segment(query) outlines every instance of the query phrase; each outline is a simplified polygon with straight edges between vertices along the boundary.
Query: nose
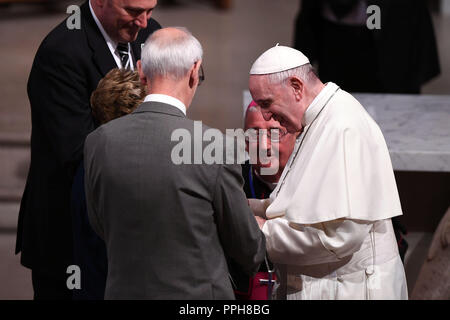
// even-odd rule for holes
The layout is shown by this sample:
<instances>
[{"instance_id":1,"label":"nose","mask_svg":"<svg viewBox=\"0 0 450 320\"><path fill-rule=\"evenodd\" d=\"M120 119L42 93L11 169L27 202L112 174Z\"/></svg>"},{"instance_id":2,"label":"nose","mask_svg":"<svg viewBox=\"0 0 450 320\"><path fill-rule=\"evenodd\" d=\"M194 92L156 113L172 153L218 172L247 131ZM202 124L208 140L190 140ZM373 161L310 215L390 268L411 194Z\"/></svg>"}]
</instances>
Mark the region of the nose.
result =
<instances>
[{"instance_id":1,"label":"nose","mask_svg":"<svg viewBox=\"0 0 450 320\"><path fill-rule=\"evenodd\" d=\"M263 117L265 121L269 121L272 117L273 116L272 112L263 110L261 110Z\"/></svg>"},{"instance_id":2,"label":"nose","mask_svg":"<svg viewBox=\"0 0 450 320\"><path fill-rule=\"evenodd\" d=\"M144 29L147 27L148 20L149 20L151 16L151 11L150 13L144 12L136 18L135 23L139 28Z\"/></svg>"}]
</instances>

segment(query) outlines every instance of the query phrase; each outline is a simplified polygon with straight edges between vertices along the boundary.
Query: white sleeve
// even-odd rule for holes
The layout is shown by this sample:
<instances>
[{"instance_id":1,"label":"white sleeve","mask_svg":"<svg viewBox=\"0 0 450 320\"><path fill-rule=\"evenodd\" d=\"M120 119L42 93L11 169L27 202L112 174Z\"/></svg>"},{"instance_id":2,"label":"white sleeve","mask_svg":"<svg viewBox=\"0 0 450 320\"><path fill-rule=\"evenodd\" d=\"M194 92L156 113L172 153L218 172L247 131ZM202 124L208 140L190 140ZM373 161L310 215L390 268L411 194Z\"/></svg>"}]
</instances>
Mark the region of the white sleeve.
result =
<instances>
[{"instance_id":1,"label":"white sleeve","mask_svg":"<svg viewBox=\"0 0 450 320\"><path fill-rule=\"evenodd\" d=\"M324 263L335 262L359 250L364 240L372 228L373 222L356 220L340 219L309 225L301 225L289 222L284 218L276 218L271 220L266 221L262 230L265 235L268 255L272 262L276 263L292 265L308 265Z\"/></svg>"}]
</instances>

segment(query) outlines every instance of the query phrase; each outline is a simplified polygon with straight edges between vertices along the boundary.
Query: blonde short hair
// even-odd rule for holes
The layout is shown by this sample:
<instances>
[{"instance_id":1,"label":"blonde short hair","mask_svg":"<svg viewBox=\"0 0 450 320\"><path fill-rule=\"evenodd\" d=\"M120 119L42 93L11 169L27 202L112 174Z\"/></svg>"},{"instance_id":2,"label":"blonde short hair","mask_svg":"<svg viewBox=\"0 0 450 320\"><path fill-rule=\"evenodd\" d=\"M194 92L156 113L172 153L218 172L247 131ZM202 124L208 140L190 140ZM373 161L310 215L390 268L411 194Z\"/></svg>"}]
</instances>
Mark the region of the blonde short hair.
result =
<instances>
[{"instance_id":1,"label":"blonde short hair","mask_svg":"<svg viewBox=\"0 0 450 320\"><path fill-rule=\"evenodd\" d=\"M116 68L111 70L99 83L96 90L92 93L90 101L93 115L96 120L101 124L130 113L140 105L144 99L147 93L146 88L140 81L138 72Z\"/></svg>"}]
</instances>

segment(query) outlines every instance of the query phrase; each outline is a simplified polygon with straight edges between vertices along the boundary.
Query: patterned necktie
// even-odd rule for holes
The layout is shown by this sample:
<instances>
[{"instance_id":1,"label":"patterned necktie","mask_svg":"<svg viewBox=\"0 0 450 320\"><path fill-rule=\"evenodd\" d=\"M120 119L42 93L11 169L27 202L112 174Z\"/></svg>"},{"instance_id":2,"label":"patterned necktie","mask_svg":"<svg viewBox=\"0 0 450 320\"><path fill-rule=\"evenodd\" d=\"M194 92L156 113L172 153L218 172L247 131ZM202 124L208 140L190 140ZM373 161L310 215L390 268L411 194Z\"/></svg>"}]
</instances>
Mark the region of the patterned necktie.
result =
<instances>
[{"instance_id":1,"label":"patterned necktie","mask_svg":"<svg viewBox=\"0 0 450 320\"><path fill-rule=\"evenodd\" d=\"M120 58L122 64L122 68L130 70L131 69L129 52L128 49L128 43L118 43L117 48Z\"/></svg>"}]
</instances>

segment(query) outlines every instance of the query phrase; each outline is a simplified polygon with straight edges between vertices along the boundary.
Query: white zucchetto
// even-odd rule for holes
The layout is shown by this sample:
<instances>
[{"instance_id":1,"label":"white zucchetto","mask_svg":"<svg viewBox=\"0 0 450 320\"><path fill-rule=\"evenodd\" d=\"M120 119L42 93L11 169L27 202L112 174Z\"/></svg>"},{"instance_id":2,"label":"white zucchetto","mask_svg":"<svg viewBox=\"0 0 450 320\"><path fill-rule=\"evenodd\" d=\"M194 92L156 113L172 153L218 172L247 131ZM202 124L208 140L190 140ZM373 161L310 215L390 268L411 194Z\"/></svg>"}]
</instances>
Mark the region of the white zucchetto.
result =
<instances>
[{"instance_id":1,"label":"white zucchetto","mask_svg":"<svg viewBox=\"0 0 450 320\"><path fill-rule=\"evenodd\" d=\"M259 56L253 64L250 71L250 75L269 74L284 71L304 65L310 63L308 58L301 52L295 49L285 46L281 46L277 45L269 49Z\"/></svg>"}]
</instances>

